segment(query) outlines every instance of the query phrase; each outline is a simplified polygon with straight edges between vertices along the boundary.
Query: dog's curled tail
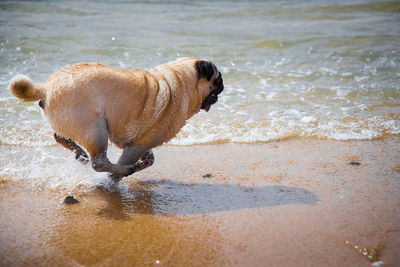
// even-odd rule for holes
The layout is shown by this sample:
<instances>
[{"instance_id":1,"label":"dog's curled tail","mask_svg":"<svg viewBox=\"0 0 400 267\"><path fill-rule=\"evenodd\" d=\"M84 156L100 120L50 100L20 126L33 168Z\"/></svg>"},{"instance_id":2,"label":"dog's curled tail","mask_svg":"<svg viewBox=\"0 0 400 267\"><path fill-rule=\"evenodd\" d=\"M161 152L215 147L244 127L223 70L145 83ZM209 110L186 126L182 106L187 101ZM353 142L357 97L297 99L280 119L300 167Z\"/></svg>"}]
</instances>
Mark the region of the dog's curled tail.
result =
<instances>
[{"instance_id":1,"label":"dog's curled tail","mask_svg":"<svg viewBox=\"0 0 400 267\"><path fill-rule=\"evenodd\" d=\"M25 75L21 74L18 74L11 79L8 87L12 94L17 97L25 101L29 101L44 100L46 97L46 89L45 84L38 83L34 84L30 78Z\"/></svg>"}]
</instances>

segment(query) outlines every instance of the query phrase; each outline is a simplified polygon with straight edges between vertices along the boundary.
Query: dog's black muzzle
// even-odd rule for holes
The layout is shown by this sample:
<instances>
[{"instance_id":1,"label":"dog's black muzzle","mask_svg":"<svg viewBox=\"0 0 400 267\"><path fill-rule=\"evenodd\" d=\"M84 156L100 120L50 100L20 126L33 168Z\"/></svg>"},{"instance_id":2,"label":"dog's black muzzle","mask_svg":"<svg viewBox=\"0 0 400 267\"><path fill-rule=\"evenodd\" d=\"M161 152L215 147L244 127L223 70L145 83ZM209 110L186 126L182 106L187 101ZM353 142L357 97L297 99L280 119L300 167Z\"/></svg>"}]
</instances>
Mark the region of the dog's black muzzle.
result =
<instances>
[{"instance_id":1,"label":"dog's black muzzle","mask_svg":"<svg viewBox=\"0 0 400 267\"><path fill-rule=\"evenodd\" d=\"M212 90L203 102L201 108L202 109L206 109L208 112L209 107L214 104L218 101L218 95L222 92L224 88L222 76L220 72L218 72L218 77L215 79L213 84L215 89Z\"/></svg>"}]
</instances>

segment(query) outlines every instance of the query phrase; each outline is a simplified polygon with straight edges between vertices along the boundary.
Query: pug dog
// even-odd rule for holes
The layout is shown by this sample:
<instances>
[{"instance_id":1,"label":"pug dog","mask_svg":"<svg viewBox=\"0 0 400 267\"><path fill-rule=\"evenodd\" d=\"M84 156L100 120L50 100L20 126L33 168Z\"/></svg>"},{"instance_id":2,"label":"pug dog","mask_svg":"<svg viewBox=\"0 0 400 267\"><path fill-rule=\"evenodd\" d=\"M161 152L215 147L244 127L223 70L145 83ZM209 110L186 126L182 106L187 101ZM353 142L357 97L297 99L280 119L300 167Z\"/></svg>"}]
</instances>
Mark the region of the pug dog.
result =
<instances>
[{"instance_id":1,"label":"pug dog","mask_svg":"<svg viewBox=\"0 0 400 267\"><path fill-rule=\"evenodd\" d=\"M209 111L210 107L217 102L218 96L224 89L222 76L215 65L211 62L203 59L193 58L183 58L146 70L135 69L126 70L99 63L82 63L65 67L48 78L45 83L33 83L27 76L20 74L10 80L9 89L13 95L25 101L38 101L44 116L54 131L55 140L66 148L74 152L77 159L83 162L89 162L89 153L91 165L95 171L109 173L110 178L117 182L123 178L152 165L154 161L154 156L151 149L161 145L174 137L185 124L188 119L201 110ZM116 164L110 162L107 156L108 140L124 151Z\"/></svg>"}]
</instances>

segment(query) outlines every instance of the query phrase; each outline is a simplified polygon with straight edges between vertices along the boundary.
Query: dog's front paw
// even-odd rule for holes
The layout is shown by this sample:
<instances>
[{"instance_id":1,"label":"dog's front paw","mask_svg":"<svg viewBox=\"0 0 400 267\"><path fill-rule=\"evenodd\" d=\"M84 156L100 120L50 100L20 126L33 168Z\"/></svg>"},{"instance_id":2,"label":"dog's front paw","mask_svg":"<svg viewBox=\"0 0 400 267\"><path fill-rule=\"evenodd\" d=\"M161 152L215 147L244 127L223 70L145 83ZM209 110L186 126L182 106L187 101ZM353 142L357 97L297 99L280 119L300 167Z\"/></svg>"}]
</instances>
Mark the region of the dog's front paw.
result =
<instances>
[{"instance_id":1,"label":"dog's front paw","mask_svg":"<svg viewBox=\"0 0 400 267\"><path fill-rule=\"evenodd\" d=\"M147 161L139 160L139 161L134 164L136 165L130 165L133 167L129 167L127 170L127 173L123 176L128 176L145 168L148 166L148 162Z\"/></svg>"},{"instance_id":2,"label":"dog's front paw","mask_svg":"<svg viewBox=\"0 0 400 267\"><path fill-rule=\"evenodd\" d=\"M115 172L111 173L108 174L108 177L117 183L124 177L128 176L132 174L136 171L136 165L118 165L118 166L115 170Z\"/></svg>"},{"instance_id":3,"label":"dog's front paw","mask_svg":"<svg viewBox=\"0 0 400 267\"><path fill-rule=\"evenodd\" d=\"M139 170L140 167L142 163L140 160L139 162L138 162L134 165L132 167L128 168L128 171L126 175L124 176L128 176L131 175Z\"/></svg>"},{"instance_id":4,"label":"dog's front paw","mask_svg":"<svg viewBox=\"0 0 400 267\"><path fill-rule=\"evenodd\" d=\"M148 150L141 158L140 160L145 163L148 164L152 165L154 162L154 155L152 151L153 150Z\"/></svg>"}]
</instances>

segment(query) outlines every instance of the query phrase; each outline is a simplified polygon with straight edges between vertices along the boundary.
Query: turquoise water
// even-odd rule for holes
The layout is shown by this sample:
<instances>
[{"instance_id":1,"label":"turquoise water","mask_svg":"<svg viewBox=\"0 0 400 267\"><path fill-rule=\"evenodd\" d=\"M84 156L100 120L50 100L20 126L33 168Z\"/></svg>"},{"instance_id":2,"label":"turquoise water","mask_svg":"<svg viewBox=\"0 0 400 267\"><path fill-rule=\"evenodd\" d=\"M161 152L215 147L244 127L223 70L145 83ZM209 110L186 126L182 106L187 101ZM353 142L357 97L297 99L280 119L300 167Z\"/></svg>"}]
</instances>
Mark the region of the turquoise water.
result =
<instances>
[{"instance_id":1,"label":"turquoise water","mask_svg":"<svg viewBox=\"0 0 400 267\"><path fill-rule=\"evenodd\" d=\"M54 144L51 130L42 118L37 104L23 103L11 96L7 89L8 80L17 73L25 73L39 83L64 66L84 61L96 61L124 68L148 68L184 56L196 56L212 60L221 70L226 88L217 104L207 113L201 112L192 118L175 139L169 143L178 145L228 142L262 142L296 136L345 140L352 139L371 139L400 133L400 2L394 1L142 1L0 1L0 145L48 146Z\"/></svg>"}]
</instances>

